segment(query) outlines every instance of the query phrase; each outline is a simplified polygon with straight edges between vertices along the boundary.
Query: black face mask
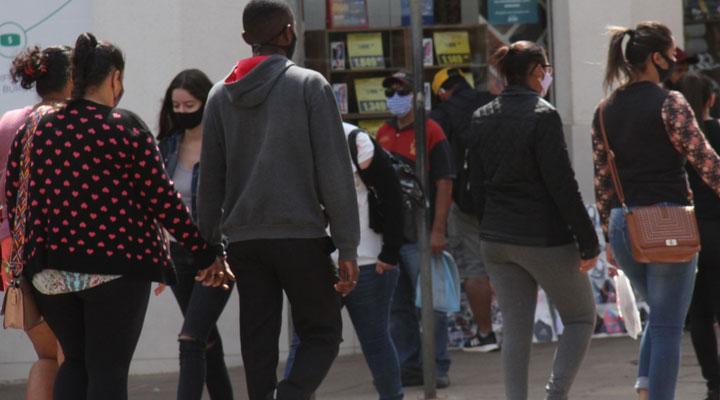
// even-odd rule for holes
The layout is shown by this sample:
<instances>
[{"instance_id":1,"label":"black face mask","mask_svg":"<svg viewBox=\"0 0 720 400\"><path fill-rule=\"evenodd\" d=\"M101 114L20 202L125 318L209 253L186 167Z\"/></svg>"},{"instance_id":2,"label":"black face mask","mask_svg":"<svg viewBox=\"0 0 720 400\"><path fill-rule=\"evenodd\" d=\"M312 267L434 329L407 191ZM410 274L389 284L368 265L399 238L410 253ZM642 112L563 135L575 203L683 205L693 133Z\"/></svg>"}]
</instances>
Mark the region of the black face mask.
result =
<instances>
[{"instance_id":1,"label":"black face mask","mask_svg":"<svg viewBox=\"0 0 720 400\"><path fill-rule=\"evenodd\" d=\"M203 107L198 108L200 109L190 113L175 113L173 118L176 128L186 130L192 129L198 126L202 122L203 112Z\"/></svg>"},{"instance_id":2,"label":"black face mask","mask_svg":"<svg viewBox=\"0 0 720 400\"><path fill-rule=\"evenodd\" d=\"M675 62L664 54L665 53L660 53L665 60L669 67L665 69L661 68L653 59L653 63L659 75L660 82L664 82L668 80L671 76L675 67Z\"/></svg>"}]
</instances>

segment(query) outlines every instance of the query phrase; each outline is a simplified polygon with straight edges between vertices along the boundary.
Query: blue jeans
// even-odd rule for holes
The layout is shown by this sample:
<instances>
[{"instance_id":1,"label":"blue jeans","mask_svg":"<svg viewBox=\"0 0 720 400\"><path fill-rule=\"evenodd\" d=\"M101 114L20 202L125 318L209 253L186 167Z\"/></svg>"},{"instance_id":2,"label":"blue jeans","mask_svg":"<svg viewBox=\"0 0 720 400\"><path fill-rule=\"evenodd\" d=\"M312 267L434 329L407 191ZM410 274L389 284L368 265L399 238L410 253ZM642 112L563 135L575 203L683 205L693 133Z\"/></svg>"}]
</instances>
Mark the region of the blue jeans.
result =
<instances>
[{"instance_id":1,"label":"blue jeans","mask_svg":"<svg viewBox=\"0 0 720 400\"><path fill-rule=\"evenodd\" d=\"M422 368L422 361L419 310L415 304L417 282L420 274L419 251L416 244L406 244L400 248L400 276L393 301L391 312L391 333L396 347L403 372L420 372ZM448 319L447 314L435 311L435 347L436 371L438 376L447 376L449 371L451 362L448 347Z\"/></svg>"},{"instance_id":2,"label":"blue jeans","mask_svg":"<svg viewBox=\"0 0 720 400\"><path fill-rule=\"evenodd\" d=\"M389 329L390 307L400 273L398 269L387 271L381 275L376 273L374 265L360 266L360 274L356 288L347 296L343 298L343 305L347 308L361 346L364 355L373 377L373 383L379 395L379 400L399 400L403 398L403 392L400 376L400 367L397 352L391 338ZM293 339L284 374L287 376L292 366L300 339L296 334Z\"/></svg>"},{"instance_id":3,"label":"blue jeans","mask_svg":"<svg viewBox=\"0 0 720 400\"><path fill-rule=\"evenodd\" d=\"M634 287L647 302L650 308L649 320L642 336L636 389L649 389L649 398L655 400L674 400L680 357L682 331L692 296L697 262L697 256L689 263L661 264L652 263L644 264L636 262L632 255L626 221L622 209L612 209L609 229L610 243L616 259Z\"/></svg>"}]
</instances>

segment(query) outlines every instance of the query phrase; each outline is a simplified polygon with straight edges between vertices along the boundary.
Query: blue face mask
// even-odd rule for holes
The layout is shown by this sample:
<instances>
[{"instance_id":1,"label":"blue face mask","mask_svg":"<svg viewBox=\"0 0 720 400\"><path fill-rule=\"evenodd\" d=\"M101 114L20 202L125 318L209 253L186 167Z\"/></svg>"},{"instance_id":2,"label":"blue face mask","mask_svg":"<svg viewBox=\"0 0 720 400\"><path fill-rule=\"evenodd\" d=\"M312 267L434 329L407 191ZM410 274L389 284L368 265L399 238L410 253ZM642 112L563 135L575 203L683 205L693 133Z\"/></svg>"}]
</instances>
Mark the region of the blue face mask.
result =
<instances>
[{"instance_id":1,"label":"blue face mask","mask_svg":"<svg viewBox=\"0 0 720 400\"><path fill-rule=\"evenodd\" d=\"M402 96L396 93L391 97L386 99L388 111L395 116L400 117L407 115L412 109L412 105L413 95L408 95Z\"/></svg>"}]
</instances>

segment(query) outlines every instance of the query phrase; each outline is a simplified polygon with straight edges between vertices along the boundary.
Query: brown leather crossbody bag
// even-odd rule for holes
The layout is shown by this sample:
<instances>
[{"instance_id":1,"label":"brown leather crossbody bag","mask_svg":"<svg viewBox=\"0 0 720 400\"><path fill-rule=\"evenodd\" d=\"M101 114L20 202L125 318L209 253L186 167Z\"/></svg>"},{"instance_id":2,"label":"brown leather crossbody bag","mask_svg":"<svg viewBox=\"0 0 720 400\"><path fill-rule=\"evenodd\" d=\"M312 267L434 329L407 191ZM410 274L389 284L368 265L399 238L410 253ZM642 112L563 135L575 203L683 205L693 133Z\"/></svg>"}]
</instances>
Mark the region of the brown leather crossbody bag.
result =
<instances>
[{"instance_id":1,"label":"brown leather crossbody bag","mask_svg":"<svg viewBox=\"0 0 720 400\"><path fill-rule=\"evenodd\" d=\"M631 208L627 206L617 168L614 154L610 147L605 126L604 115L605 103L599 107L599 122L613 182L617 196L622 206L626 220L633 258L639 263L685 263L691 261L700 250L700 236L693 206L657 205Z\"/></svg>"}]
</instances>

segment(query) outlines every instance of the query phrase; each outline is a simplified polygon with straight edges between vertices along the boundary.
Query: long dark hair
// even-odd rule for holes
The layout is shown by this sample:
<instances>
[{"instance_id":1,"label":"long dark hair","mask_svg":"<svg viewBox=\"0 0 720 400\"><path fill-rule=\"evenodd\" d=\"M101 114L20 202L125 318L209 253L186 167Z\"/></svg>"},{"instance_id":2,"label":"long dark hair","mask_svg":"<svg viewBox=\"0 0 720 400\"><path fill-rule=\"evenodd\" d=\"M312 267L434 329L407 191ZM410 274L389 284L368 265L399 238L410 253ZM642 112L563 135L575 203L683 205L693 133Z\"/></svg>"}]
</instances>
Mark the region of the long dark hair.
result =
<instances>
[{"instance_id":1,"label":"long dark hair","mask_svg":"<svg viewBox=\"0 0 720 400\"><path fill-rule=\"evenodd\" d=\"M697 72L692 72L685 75L679 83L680 91L685 97L693 110L698 124L703 131L704 129L703 115L706 106L713 94L713 82L706 76Z\"/></svg>"},{"instance_id":2,"label":"long dark hair","mask_svg":"<svg viewBox=\"0 0 720 400\"><path fill-rule=\"evenodd\" d=\"M545 65L547 58L547 54L544 48L536 43L528 41L519 41L507 46L503 46L496 51L491 58L490 62L505 79L509 85L525 83L530 72L537 65Z\"/></svg>"},{"instance_id":3,"label":"long dark hair","mask_svg":"<svg viewBox=\"0 0 720 400\"><path fill-rule=\"evenodd\" d=\"M159 117L159 129L158 140L161 140L172 135L176 130L173 117L174 115L172 99L172 94L175 89L182 89L186 90L194 97L202 103L201 107L205 106L209 92L212 87L212 83L205 73L197 69L187 69L179 73L172 81L166 91Z\"/></svg>"},{"instance_id":4,"label":"long dark hair","mask_svg":"<svg viewBox=\"0 0 720 400\"><path fill-rule=\"evenodd\" d=\"M73 99L82 98L90 87L100 85L113 70L123 71L125 66L124 57L122 51L117 47L110 43L102 41L98 42L94 35L86 32L80 35L77 39L72 58L74 84L73 93Z\"/></svg>"},{"instance_id":5,"label":"long dark hair","mask_svg":"<svg viewBox=\"0 0 720 400\"><path fill-rule=\"evenodd\" d=\"M658 52L663 53L670 49L673 43L671 30L662 23L649 21L638 24L635 29L620 27L612 27L608 28L610 39L604 83L605 90L611 89L617 82L621 86L626 84L638 74L644 71L646 61L654 53ZM627 43L623 50L623 44L625 37L629 37Z\"/></svg>"},{"instance_id":6,"label":"long dark hair","mask_svg":"<svg viewBox=\"0 0 720 400\"><path fill-rule=\"evenodd\" d=\"M15 83L19 82L22 88L28 90L35 86L36 91L40 97L44 97L49 94L59 92L63 90L69 81L71 72L71 60L70 60L72 49L67 46L53 46L42 49L38 46L31 46L13 59L10 74Z\"/></svg>"}]
</instances>

